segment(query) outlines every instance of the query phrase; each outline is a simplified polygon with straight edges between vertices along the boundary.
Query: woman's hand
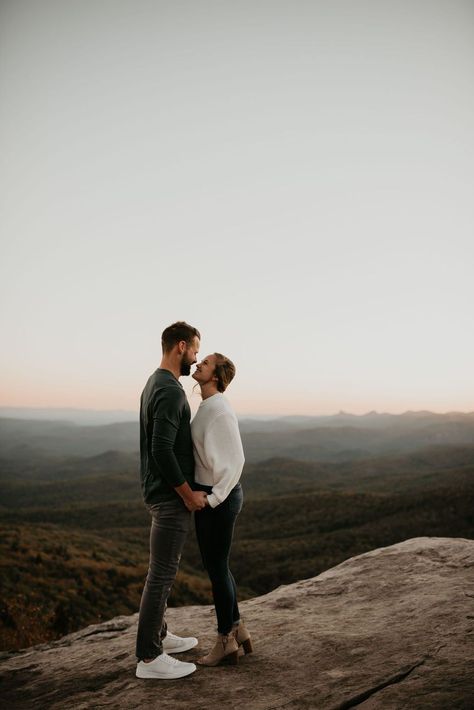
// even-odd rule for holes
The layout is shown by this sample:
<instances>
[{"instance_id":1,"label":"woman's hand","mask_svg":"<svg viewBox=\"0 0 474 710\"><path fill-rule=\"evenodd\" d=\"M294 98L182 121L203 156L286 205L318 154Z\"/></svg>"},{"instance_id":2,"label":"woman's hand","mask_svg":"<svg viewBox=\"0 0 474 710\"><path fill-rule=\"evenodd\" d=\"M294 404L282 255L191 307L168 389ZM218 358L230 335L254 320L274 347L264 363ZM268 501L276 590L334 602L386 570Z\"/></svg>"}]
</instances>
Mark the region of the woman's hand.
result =
<instances>
[{"instance_id":1,"label":"woman's hand","mask_svg":"<svg viewBox=\"0 0 474 710\"><path fill-rule=\"evenodd\" d=\"M201 509L204 507L210 507L209 501L208 500L207 493L203 492L200 492L203 494L203 498L202 499L204 503L204 504Z\"/></svg>"},{"instance_id":2,"label":"woman's hand","mask_svg":"<svg viewBox=\"0 0 474 710\"><path fill-rule=\"evenodd\" d=\"M207 503L207 494L202 491L193 491L187 481L179 486L175 487L175 491L180 495L187 509L191 512L204 508Z\"/></svg>"}]
</instances>

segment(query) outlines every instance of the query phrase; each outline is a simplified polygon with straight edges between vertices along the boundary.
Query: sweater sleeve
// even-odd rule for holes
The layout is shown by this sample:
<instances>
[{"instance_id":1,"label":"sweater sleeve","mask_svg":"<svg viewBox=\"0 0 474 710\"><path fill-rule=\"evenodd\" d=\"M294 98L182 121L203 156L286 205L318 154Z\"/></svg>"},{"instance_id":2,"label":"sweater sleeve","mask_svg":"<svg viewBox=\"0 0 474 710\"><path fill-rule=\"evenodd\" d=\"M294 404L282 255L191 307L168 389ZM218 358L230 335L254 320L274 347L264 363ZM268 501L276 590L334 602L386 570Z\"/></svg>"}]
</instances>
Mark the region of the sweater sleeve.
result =
<instances>
[{"instance_id":1,"label":"sweater sleeve","mask_svg":"<svg viewBox=\"0 0 474 710\"><path fill-rule=\"evenodd\" d=\"M210 506L214 508L224 501L234 486L238 483L243 467L245 459L237 421L233 416L224 413L217 416L205 433L204 444L205 455L212 468L214 484L211 493L207 497Z\"/></svg>"},{"instance_id":2,"label":"sweater sleeve","mask_svg":"<svg viewBox=\"0 0 474 710\"><path fill-rule=\"evenodd\" d=\"M173 489L186 481L174 451L174 446L181 419L183 413L184 393L175 387L164 387L158 394L153 403L153 426L151 452L161 474Z\"/></svg>"}]
</instances>

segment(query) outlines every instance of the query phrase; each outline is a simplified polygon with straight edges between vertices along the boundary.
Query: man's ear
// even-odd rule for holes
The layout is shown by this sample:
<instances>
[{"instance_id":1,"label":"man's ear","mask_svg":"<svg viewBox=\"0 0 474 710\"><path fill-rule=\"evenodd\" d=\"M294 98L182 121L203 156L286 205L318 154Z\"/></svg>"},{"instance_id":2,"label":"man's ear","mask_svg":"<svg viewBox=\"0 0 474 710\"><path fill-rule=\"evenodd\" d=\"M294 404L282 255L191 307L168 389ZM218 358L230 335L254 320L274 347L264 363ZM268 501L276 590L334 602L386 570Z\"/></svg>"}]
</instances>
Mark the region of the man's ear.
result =
<instances>
[{"instance_id":1,"label":"man's ear","mask_svg":"<svg viewBox=\"0 0 474 710\"><path fill-rule=\"evenodd\" d=\"M187 349L187 345L186 341L179 341L178 346L178 350L179 354L183 354L186 350Z\"/></svg>"}]
</instances>

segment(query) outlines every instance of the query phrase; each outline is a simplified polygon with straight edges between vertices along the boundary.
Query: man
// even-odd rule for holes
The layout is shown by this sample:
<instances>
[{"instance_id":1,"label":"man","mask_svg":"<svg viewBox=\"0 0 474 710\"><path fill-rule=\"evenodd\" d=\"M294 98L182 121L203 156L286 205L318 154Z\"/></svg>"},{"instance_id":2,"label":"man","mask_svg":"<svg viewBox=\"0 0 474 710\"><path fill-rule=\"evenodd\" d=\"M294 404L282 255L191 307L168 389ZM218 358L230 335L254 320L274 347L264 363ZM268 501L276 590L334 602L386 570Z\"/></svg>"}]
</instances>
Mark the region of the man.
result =
<instances>
[{"instance_id":1,"label":"man","mask_svg":"<svg viewBox=\"0 0 474 710\"><path fill-rule=\"evenodd\" d=\"M176 679L196 671L195 664L181 662L167 654L187 651L198 643L196 638L180 638L168 632L164 618L168 596L177 572L182 551L190 523L191 512L203 508L206 503L205 493L191 490L194 479L194 462L190 423L190 408L179 378L190 374L191 366L196 362L200 344L200 335L198 330L184 322L177 322L165 329L162 335L163 356L160 366L150 377L142 393L140 407L140 435L141 481L144 500L152 515L150 538L150 564L141 600L136 647L137 662L136 677L144 678Z\"/></svg>"}]
</instances>

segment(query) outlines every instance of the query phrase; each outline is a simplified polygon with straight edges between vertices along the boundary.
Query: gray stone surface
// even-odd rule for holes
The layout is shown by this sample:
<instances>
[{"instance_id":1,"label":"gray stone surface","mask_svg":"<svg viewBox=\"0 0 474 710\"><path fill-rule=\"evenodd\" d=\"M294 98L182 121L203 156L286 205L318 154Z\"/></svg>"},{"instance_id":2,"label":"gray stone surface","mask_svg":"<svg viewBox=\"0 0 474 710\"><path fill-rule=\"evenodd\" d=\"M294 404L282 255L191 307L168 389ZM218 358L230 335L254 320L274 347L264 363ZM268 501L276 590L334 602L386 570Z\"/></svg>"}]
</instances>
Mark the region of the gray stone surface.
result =
<instances>
[{"instance_id":1,"label":"gray stone surface","mask_svg":"<svg viewBox=\"0 0 474 710\"><path fill-rule=\"evenodd\" d=\"M439 538L418 538L355 557L314 578L283 587L242 604L243 615L253 635L255 653L241 658L237 667L198 668L195 674L178 681L137 680L134 675L134 645L137 616L119 617L107 623L90 627L52 643L4 658L0 664L0 694L4 708L75 708L141 708L180 709L243 708L250 710L319 710L348 708L466 710L474 708L474 540ZM175 633L198 635L200 646L179 657L189 661L206 652L213 639L215 622L212 607L187 607L168 610L168 624Z\"/></svg>"}]
</instances>

